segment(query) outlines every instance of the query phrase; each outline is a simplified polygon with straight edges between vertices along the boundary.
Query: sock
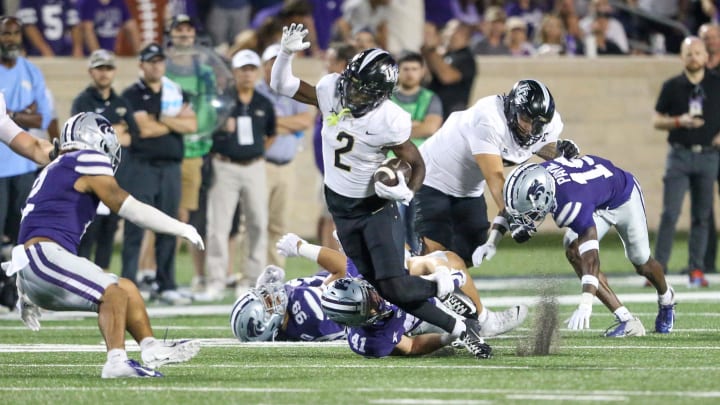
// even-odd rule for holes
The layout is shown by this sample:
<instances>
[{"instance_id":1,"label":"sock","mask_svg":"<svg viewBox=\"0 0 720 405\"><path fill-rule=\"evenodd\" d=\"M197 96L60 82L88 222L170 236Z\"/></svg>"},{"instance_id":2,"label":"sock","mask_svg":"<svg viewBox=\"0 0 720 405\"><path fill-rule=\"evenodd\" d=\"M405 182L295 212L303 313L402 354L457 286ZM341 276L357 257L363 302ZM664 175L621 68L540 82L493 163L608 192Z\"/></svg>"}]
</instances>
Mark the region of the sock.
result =
<instances>
[{"instance_id":1,"label":"sock","mask_svg":"<svg viewBox=\"0 0 720 405\"><path fill-rule=\"evenodd\" d=\"M629 310L624 306L621 306L621 307L614 311L614 313L617 319L621 322L630 321L633 317Z\"/></svg>"},{"instance_id":2,"label":"sock","mask_svg":"<svg viewBox=\"0 0 720 405\"><path fill-rule=\"evenodd\" d=\"M465 323L459 320L456 320L455 324L451 333L451 336L456 338L462 336L462 335L466 330L466 328Z\"/></svg>"},{"instance_id":3,"label":"sock","mask_svg":"<svg viewBox=\"0 0 720 405\"><path fill-rule=\"evenodd\" d=\"M155 338L153 337L147 337L143 339L142 339L140 343L140 347L141 351L144 351L154 346L157 342Z\"/></svg>"},{"instance_id":4,"label":"sock","mask_svg":"<svg viewBox=\"0 0 720 405\"><path fill-rule=\"evenodd\" d=\"M485 323L488 319L489 315L489 310L486 309L488 308L483 307L482 311L478 314L478 318L477 318L480 323L481 324Z\"/></svg>"},{"instance_id":5,"label":"sock","mask_svg":"<svg viewBox=\"0 0 720 405\"><path fill-rule=\"evenodd\" d=\"M660 305L670 305L674 303L674 292L670 286L668 286L667 291L663 294L658 294L658 301Z\"/></svg>"},{"instance_id":6,"label":"sock","mask_svg":"<svg viewBox=\"0 0 720 405\"><path fill-rule=\"evenodd\" d=\"M112 362L123 362L129 359L128 358L126 351L123 349L112 349L108 351L107 356L107 360L109 363Z\"/></svg>"}]
</instances>

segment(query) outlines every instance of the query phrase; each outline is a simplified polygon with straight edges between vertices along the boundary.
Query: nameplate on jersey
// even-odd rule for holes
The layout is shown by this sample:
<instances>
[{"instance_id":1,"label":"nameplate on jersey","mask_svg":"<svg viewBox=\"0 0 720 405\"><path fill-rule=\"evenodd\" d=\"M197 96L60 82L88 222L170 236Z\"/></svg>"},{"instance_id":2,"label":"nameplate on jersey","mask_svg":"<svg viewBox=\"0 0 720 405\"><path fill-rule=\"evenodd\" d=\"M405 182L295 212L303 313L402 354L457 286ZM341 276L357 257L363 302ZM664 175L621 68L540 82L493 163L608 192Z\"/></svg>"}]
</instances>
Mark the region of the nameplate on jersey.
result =
<instances>
[{"instance_id":1,"label":"nameplate on jersey","mask_svg":"<svg viewBox=\"0 0 720 405\"><path fill-rule=\"evenodd\" d=\"M254 137L251 118L248 116L240 116L236 118L236 131L238 144L243 146L254 145Z\"/></svg>"}]
</instances>

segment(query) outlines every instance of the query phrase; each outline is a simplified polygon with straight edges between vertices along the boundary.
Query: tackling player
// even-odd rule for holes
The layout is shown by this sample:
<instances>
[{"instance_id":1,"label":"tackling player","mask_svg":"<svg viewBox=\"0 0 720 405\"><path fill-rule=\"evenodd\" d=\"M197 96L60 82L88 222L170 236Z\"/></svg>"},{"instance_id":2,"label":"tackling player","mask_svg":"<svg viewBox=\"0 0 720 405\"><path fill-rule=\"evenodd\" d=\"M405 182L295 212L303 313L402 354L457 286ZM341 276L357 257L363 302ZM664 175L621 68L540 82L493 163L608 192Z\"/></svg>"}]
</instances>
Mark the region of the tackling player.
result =
<instances>
[{"instance_id":1,"label":"tackling player","mask_svg":"<svg viewBox=\"0 0 720 405\"><path fill-rule=\"evenodd\" d=\"M547 160L562 154L571 157L578 154L578 147L571 141L557 140L564 126L560 115L555 109L554 99L545 85L535 80L527 79L516 82L508 95L495 95L482 98L468 109L451 114L439 130L419 148L428 169L422 186L416 196L416 229L423 245L423 253L439 250L453 250L468 263L478 266L484 257L491 258L494 252L477 249L487 241L498 241L510 226L503 215L502 187L504 180L503 166L522 164L535 154ZM483 194L486 186L500 212L493 222L493 231L488 239L487 207ZM522 238L520 234L514 234L513 238Z\"/></svg>"},{"instance_id":2,"label":"tackling player","mask_svg":"<svg viewBox=\"0 0 720 405\"><path fill-rule=\"evenodd\" d=\"M531 235L549 212L559 228L569 227L563 239L568 260L581 280L582 294L580 305L569 320L568 328L575 329L589 328L594 295L617 317L618 325L605 333L607 337L641 336L645 334L644 326L619 300L608 284L607 279L600 269L599 254L599 242L611 227L615 227L623 243L626 256L634 266L638 274L645 277L657 290L659 311L655 321L655 331L659 333L671 333L674 323L674 292L665 279L662 266L651 255L643 197L639 184L632 174L617 167L607 160L596 156L588 155L575 159L559 158L539 164L525 164L514 169L504 184L503 195L508 215Z\"/></svg>"},{"instance_id":3,"label":"tackling player","mask_svg":"<svg viewBox=\"0 0 720 405\"><path fill-rule=\"evenodd\" d=\"M203 242L194 227L184 224L137 200L119 187L114 177L114 171L120 160L120 146L111 123L101 115L94 113L80 113L70 118L64 125L60 140L60 156L51 163L38 175L25 205L18 239L20 244L13 249L11 262L2 264L8 275L18 271L19 304L22 319L29 328L35 331L40 329L39 308L57 311L92 311L98 313L98 324L107 345L107 360L102 370L101 378L148 377L162 377L154 368L166 364L184 362L195 356L199 350L198 341L183 341L167 344L155 340L143 299L132 281L106 272L90 261L77 255L77 250L82 234L94 217L100 201L123 218L154 231L183 237L202 250ZM125 348L125 331L130 333L140 346L144 366L128 358Z\"/></svg>"},{"instance_id":4,"label":"tackling player","mask_svg":"<svg viewBox=\"0 0 720 405\"><path fill-rule=\"evenodd\" d=\"M409 139L412 125L410 115L388 99L397 83L398 68L390 54L380 49L368 49L356 55L341 74L335 73L324 75L315 87L292 75L291 59L294 52L306 50L311 44L303 41L308 32L300 23L283 28L280 51L272 68L270 86L278 93L318 107L325 121L321 132L325 172L324 179L326 200L347 255L352 259L361 274L387 299L412 314L462 339L467 349L477 356L482 356L480 325L473 319L459 321L428 302L428 297L445 296L465 280L454 279L449 272L438 273L435 282L405 273L403 263L404 233L396 202L408 204L421 184L425 174L424 163L417 149ZM390 187L378 182L373 185L372 176L385 158L388 150L392 150L397 156L411 164L413 170L408 184L403 177L397 186Z\"/></svg>"}]
</instances>

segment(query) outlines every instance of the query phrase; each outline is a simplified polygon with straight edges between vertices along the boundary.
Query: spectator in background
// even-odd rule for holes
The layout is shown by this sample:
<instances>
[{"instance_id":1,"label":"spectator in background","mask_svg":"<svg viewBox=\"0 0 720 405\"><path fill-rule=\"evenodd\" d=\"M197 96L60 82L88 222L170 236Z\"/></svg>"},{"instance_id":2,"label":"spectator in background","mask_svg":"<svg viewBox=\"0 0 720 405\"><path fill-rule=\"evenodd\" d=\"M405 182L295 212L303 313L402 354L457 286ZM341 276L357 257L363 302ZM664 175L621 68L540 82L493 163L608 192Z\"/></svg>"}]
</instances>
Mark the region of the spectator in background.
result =
<instances>
[{"instance_id":1,"label":"spectator in background","mask_svg":"<svg viewBox=\"0 0 720 405\"><path fill-rule=\"evenodd\" d=\"M286 96L279 95L270 88L269 84L272 66L280 50L279 44L273 44L262 53L262 60L264 72L264 79L255 86L257 91L272 102L276 116L276 135L268 143L265 153L267 175L268 211L268 243L267 247L268 263L281 267L285 267L285 258L277 253L276 244L283 235L289 231L287 222L292 199L296 168L292 163L298 151L300 141L305 131L313 127L314 109L305 104Z\"/></svg>"},{"instance_id":2,"label":"spectator in background","mask_svg":"<svg viewBox=\"0 0 720 405\"><path fill-rule=\"evenodd\" d=\"M539 6L535 0L517 0L515 1L508 1L505 7L505 11L508 17L517 17L524 21L526 25L526 35L531 38L540 25L543 15L543 11Z\"/></svg>"},{"instance_id":3,"label":"spectator in background","mask_svg":"<svg viewBox=\"0 0 720 405\"><path fill-rule=\"evenodd\" d=\"M189 95L189 101L195 112L197 119L197 132L183 135L184 155L181 167L181 199L177 218L184 223L190 223L191 215L200 207L200 190L202 182L202 170L205 159L212 146L212 133L215 128L217 117L216 111L210 103L208 96L216 92L216 76L212 67L203 63L199 53L194 50L196 38L195 22L188 15L178 14L171 21L169 31L169 50L172 56L167 63L167 77L180 85L183 91ZM193 285L197 291L202 288L204 275L205 252L189 245L195 272ZM200 226L201 237L205 235L205 228ZM198 213L197 217L205 218L205 213ZM214 52L209 48L204 52Z\"/></svg>"},{"instance_id":4,"label":"spectator in background","mask_svg":"<svg viewBox=\"0 0 720 405\"><path fill-rule=\"evenodd\" d=\"M207 19L208 31L215 47L226 47L234 43L236 35L250 26L252 6L250 0L213 0Z\"/></svg>"},{"instance_id":5,"label":"spectator in background","mask_svg":"<svg viewBox=\"0 0 720 405\"><path fill-rule=\"evenodd\" d=\"M443 106L444 120L453 112L463 110L467 107L472 89L476 71L475 59L469 47L471 27L456 20L450 20L444 29L442 39L433 25L426 24L425 37L421 52L432 78L428 88L436 93L441 99Z\"/></svg>"},{"instance_id":6,"label":"spectator in background","mask_svg":"<svg viewBox=\"0 0 720 405\"><path fill-rule=\"evenodd\" d=\"M128 8L124 0L78 0L78 7L80 14L82 33L86 47L90 52L100 49L115 51L117 46L117 39L120 32L124 31L132 47L132 55L137 54L141 46L140 34L137 23L131 16Z\"/></svg>"},{"instance_id":7,"label":"spectator in background","mask_svg":"<svg viewBox=\"0 0 720 405\"><path fill-rule=\"evenodd\" d=\"M49 57L56 56L64 56L83 57L83 43L78 10L75 1L71 0L21 0L19 9L16 15L22 21L25 38L25 48L28 55Z\"/></svg>"},{"instance_id":8,"label":"spectator in background","mask_svg":"<svg viewBox=\"0 0 720 405\"><path fill-rule=\"evenodd\" d=\"M142 77L122 93L133 110L133 116L140 130L139 137L131 143L132 160L127 174L133 180L128 189L139 201L147 203L173 217L177 217L181 190L181 163L184 154L183 134L197 132L197 120L186 95L178 85L165 77L165 55L161 46L154 43L145 47L140 53L140 68ZM155 244L155 253L157 264L156 281L160 300L173 305L190 303L190 299L178 293L175 278L176 237L168 234L157 234ZM136 280L140 248L143 236L143 229L126 221L122 257L122 276L131 280Z\"/></svg>"},{"instance_id":9,"label":"spectator in background","mask_svg":"<svg viewBox=\"0 0 720 405\"><path fill-rule=\"evenodd\" d=\"M629 47L628 38L622 24L613 15L614 10L608 0L592 0L589 14L580 20L580 27L584 32L589 33L593 32L593 27L596 17L603 15L608 23L605 26L605 36L619 47L623 53L629 53Z\"/></svg>"},{"instance_id":10,"label":"spectator in background","mask_svg":"<svg viewBox=\"0 0 720 405\"><path fill-rule=\"evenodd\" d=\"M705 67L718 74L720 74L720 25L716 24L708 23L701 26L698 31L698 35L703 41L706 47L708 54L708 61Z\"/></svg>"},{"instance_id":11,"label":"spectator in background","mask_svg":"<svg viewBox=\"0 0 720 405\"><path fill-rule=\"evenodd\" d=\"M139 134L139 129L133 117L133 112L128 102L117 94L112 87L116 73L115 58L113 53L102 48L93 52L89 57L88 72L92 82L88 87L74 98L71 108L71 116L83 112L93 112L101 114L112 124L121 147L121 160L114 176L121 188L127 188L131 179L127 175L130 158L129 148L133 137L137 138ZM78 255L86 258L91 259L94 247L94 263L106 271L110 268L115 234L118 228L119 216L100 203L98 214L82 236L78 250Z\"/></svg>"},{"instance_id":12,"label":"spectator in background","mask_svg":"<svg viewBox=\"0 0 720 405\"><path fill-rule=\"evenodd\" d=\"M0 22L0 81L3 85L0 91L4 96L8 115L17 125L26 130L33 128L47 129L52 117L50 106L46 96L46 83L41 71L22 55L22 25L19 19L12 17L1 17ZM35 163L16 154L3 142L0 146L0 205L0 236L5 235L13 245L17 239L22 209L32 186L37 168Z\"/></svg>"},{"instance_id":13,"label":"spectator in background","mask_svg":"<svg viewBox=\"0 0 720 405\"><path fill-rule=\"evenodd\" d=\"M607 29L609 21L609 16L601 13L595 16L591 26L591 30L589 35L592 39L591 44L590 46L587 41L585 45L589 47L595 45L597 55L623 55L624 53L620 47L611 39L607 37ZM592 51L590 50L587 55L592 55Z\"/></svg>"},{"instance_id":14,"label":"spectator in background","mask_svg":"<svg viewBox=\"0 0 720 405\"><path fill-rule=\"evenodd\" d=\"M720 145L720 116L715 112L720 111L720 76L708 73L705 66L708 58L704 43L698 37L688 37L683 41L681 52L684 69L682 73L665 81L655 106L654 129L670 131L667 140L670 145L663 182L663 206L655 249L656 257L667 274L667 265L672 251L675 228L686 192L690 189L691 225L688 243L688 271L691 285L705 288L708 284L704 277L704 257L707 247L714 192L713 187L718 174L720 158L716 148Z\"/></svg>"},{"instance_id":15,"label":"spectator in background","mask_svg":"<svg viewBox=\"0 0 720 405\"><path fill-rule=\"evenodd\" d=\"M410 114L412 121L411 140L418 148L428 138L439 129L443 122L442 103L440 99L434 92L421 86L425 73L424 61L421 55L410 51L397 60L399 70L397 91L391 96L391 100ZM415 219L415 205L412 200L408 206L402 204L398 205L399 210L405 224L406 241L412 252L419 253L420 248L414 225Z\"/></svg>"},{"instance_id":16,"label":"spectator in background","mask_svg":"<svg viewBox=\"0 0 720 405\"><path fill-rule=\"evenodd\" d=\"M316 32L318 48L323 51L328 50L330 45L334 24L342 16L341 1L312 0L312 16Z\"/></svg>"},{"instance_id":17,"label":"spectator in background","mask_svg":"<svg viewBox=\"0 0 720 405\"><path fill-rule=\"evenodd\" d=\"M390 0L345 0L342 6L343 16L336 23L336 27L340 36L341 40L346 41L350 39L353 33L359 28L367 28L372 31L379 46L384 49L387 47L387 28L389 13L389 6Z\"/></svg>"},{"instance_id":18,"label":"spectator in background","mask_svg":"<svg viewBox=\"0 0 720 405\"><path fill-rule=\"evenodd\" d=\"M372 48L376 48L379 46L371 30L367 28L361 28L354 33L350 43L360 52L364 50Z\"/></svg>"},{"instance_id":19,"label":"spectator in background","mask_svg":"<svg viewBox=\"0 0 720 405\"><path fill-rule=\"evenodd\" d=\"M324 185L322 176L324 175L324 168L322 152L322 139L321 132L323 124L323 118L322 114L318 113L315 120L315 125L313 137L313 142L314 154L316 165L321 175L319 187L320 203L320 216L318 220L318 239L322 246L336 249L340 247L337 241L333 236L335 225L331 214L328 209L324 194ZM325 74L334 73L341 74L345 69L348 63L357 52L357 51L352 45L343 43L335 43L330 45L325 56Z\"/></svg>"},{"instance_id":20,"label":"spectator in background","mask_svg":"<svg viewBox=\"0 0 720 405\"><path fill-rule=\"evenodd\" d=\"M388 5L388 20L393 22L387 25L387 37L386 46L388 51L392 54L398 55L405 51L419 52L422 45L425 16L425 8L423 0L392 0Z\"/></svg>"},{"instance_id":21,"label":"spectator in background","mask_svg":"<svg viewBox=\"0 0 720 405\"><path fill-rule=\"evenodd\" d=\"M238 282L238 292L251 286L265 267L268 247L268 200L266 179L267 175L264 159L265 145L275 134L276 121L274 108L270 100L255 90L255 84L259 78L260 57L252 50L242 50L233 56L232 64L236 87L237 105L222 128L215 132L213 139L212 154L213 181L208 194L207 220L206 293L197 297L209 301L222 300L228 265L228 240L233 222L232 217L240 200L246 223L249 254L243 267L245 277Z\"/></svg>"},{"instance_id":22,"label":"spectator in background","mask_svg":"<svg viewBox=\"0 0 720 405\"><path fill-rule=\"evenodd\" d=\"M506 32L504 41L512 56L531 56L535 55L536 51L532 44L528 40L528 29L525 21L518 17L510 17L506 23Z\"/></svg>"},{"instance_id":23,"label":"spectator in background","mask_svg":"<svg viewBox=\"0 0 720 405\"><path fill-rule=\"evenodd\" d=\"M494 6L487 9L484 15L484 21L482 25L484 37L473 45L472 50L474 54L481 55L509 55L510 51L504 43L506 15L502 8Z\"/></svg>"},{"instance_id":24,"label":"spectator in background","mask_svg":"<svg viewBox=\"0 0 720 405\"><path fill-rule=\"evenodd\" d=\"M46 129L38 128L29 128L28 132L36 138L47 140L51 142L55 139L59 139L60 133L56 108L55 99L53 94L49 87L46 86L45 91L46 98L48 102L51 119Z\"/></svg>"},{"instance_id":25,"label":"spectator in background","mask_svg":"<svg viewBox=\"0 0 720 405\"><path fill-rule=\"evenodd\" d=\"M582 41L579 41L574 37L566 32L561 19L556 15L546 15L543 19L537 34L538 34L537 42L538 46L537 53L538 56L547 56L566 55L571 56L584 54L584 46Z\"/></svg>"}]
</instances>

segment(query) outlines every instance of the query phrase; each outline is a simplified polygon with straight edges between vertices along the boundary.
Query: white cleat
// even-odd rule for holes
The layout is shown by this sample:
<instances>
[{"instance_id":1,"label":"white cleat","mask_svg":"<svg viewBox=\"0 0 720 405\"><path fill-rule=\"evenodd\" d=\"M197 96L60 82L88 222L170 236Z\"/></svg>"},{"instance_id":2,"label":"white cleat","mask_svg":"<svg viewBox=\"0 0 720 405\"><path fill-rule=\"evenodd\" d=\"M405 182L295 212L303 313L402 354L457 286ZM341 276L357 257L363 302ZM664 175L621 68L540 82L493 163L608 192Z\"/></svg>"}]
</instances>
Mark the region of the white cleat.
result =
<instances>
[{"instance_id":1,"label":"white cleat","mask_svg":"<svg viewBox=\"0 0 720 405\"><path fill-rule=\"evenodd\" d=\"M137 361L130 359L124 361L106 362L103 368L101 376L103 379L116 378L129 378L152 377L163 377L163 374L150 368L140 365Z\"/></svg>"},{"instance_id":2,"label":"white cleat","mask_svg":"<svg viewBox=\"0 0 720 405\"><path fill-rule=\"evenodd\" d=\"M200 347L199 341L195 340L182 340L172 343L163 343L159 342L141 353L141 357L144 365L153 369L168 364L182 363L188 361L198 354Z\"/></svg>"},{"instance_id":3,"label":"white cleat","mask_svg":"<svg viewBox=\"0 0 720 405\"><path fill-rule=\"evenodd\" d=\"M484 337L488 337L497 336L510 331L522 324L528 315L528 307L522 304L513 306L501 312L497 312L489 311L487 320L481 324L481 335Z\"/></svg>"}]
</instances>

